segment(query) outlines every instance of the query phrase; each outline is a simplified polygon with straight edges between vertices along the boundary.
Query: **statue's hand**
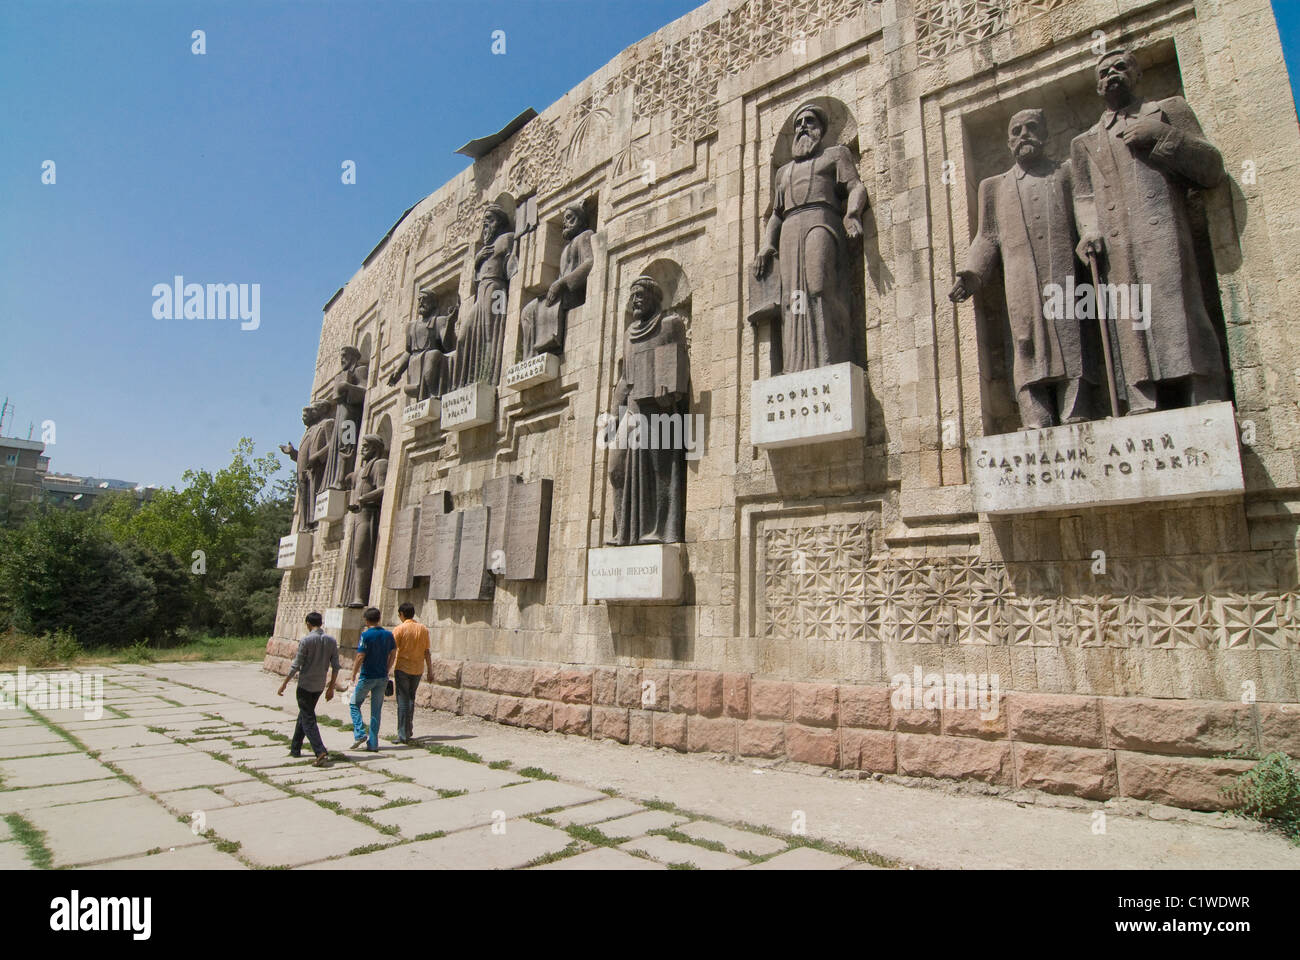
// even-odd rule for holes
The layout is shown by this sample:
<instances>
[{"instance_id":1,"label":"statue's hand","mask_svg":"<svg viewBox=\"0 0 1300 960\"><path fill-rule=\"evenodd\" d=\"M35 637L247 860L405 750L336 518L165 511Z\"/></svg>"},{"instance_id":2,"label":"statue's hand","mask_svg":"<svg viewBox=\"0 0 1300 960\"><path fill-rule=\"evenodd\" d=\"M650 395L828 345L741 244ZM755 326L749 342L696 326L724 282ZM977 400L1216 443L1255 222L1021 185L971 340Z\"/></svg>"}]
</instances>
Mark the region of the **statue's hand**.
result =
<instances>
[{"instance_id":1,"label":"statue's hand","mask_svg":"<svg viewBox=\"0 0 1300 960\"><path fill-rule=\"evenodd\" d=\"M563 286L558 280L549 287L546 299L547 305L553 305L560 300L563 293Z\"/></svg>"},{"instance_id":2,"label":"statue's hand","mask_svg":"<svg viewBox=\"0 0 1300 960\"><path fill-rule=\"evenodd\" d=\"M1168 132L1171 126L1156 117L1145 117L1130 125L1120 136L1131 149L1146 149L1151 147Z\"/></svg>"},{"instance_id":3,"label":"statue's hand","mask_svg":"<svg viewBox=\"0 0 1300 960\"><path fill-rule=\"evenodd\" d=\"M769 246L760 251L753 264L754 277L759 280L763 279L771 269L772 263L777 253L776 249Z\"/></svg>"},{"instance_id":4,"label":"statue's hand","mask_svg":"<svg viewBox=\"0 0 1300 960\"><path fill-rule=\"evenodd\" d=\"M948 295L951 302L956 303L963 302L971 297L974 291L974 286L969 279L969 274L961 272Z\"/></svg>"},{"instance_id":5,"label":"statue's hand","mask_svg":"<svg viewBox=\"0 0 1300 960\"><path fill-rule=\"evenodd\" d=\"M844 218L843 223L846 234L850 239L862 236L862 224L859 217L853 215L849 215Z\"/></svg>"},{"instance_id":6,"label":"statue's hand","mask_svg":"<svg viewBox=\"0 0 1300 960\"><path fill-rule=\"evenodd\" d=\"M1076 250L1078 257L1086 262L1091 256L1100 257L1104 252L1105 248L1104 241L1100 233L1096 232L1088 232L1082 236Z\"/></svg>"},{"instance_id":7,"label":"statue's hand","mask_svg":"<svg viewBox=\"0 0 1300 960\"><path fill-rule=\"evenodd\" d=\"M400 373L395 372L388 378L387 383L390 386L394 386L399 382L400 378Z\"/></svg>"},{"instance_id":8,"label":"statue's hand","mask_svg":"<svg viewBox=\"0 0 1300 960\"><path fill-rule=\"evenodd\" d=\"M288 456L293 457L296 452L290 443L285 443L280 445L279 444L279 449Z\"/></svg>"}]
</instances>

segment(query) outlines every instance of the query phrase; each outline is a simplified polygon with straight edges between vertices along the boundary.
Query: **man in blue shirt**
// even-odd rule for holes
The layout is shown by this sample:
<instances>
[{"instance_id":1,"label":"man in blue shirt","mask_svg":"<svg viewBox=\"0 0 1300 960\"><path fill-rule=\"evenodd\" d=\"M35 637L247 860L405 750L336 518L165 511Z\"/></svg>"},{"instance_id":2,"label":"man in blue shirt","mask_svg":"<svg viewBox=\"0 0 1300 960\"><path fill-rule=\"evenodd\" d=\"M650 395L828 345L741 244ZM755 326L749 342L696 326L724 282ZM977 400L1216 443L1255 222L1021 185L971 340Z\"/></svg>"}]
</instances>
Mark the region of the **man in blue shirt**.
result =
<instances>
[{"instance_id":1,"label":"man in blue shirt","mask_svg":"<svg viewBox=\"0 0 1300 960\"><path fill-rule=\"evenodd\" d=\"M379 626L381 614L376 607L368 607L362 615L367 628L361 634L352 671L353 691L349 702L355 740L351 749L358 749L368 741L368 752L377 752L379 730L385 689L395 662L397 647L391 632ZM370 725L368 733L362 720L361 706L368 694L371 698Z\"/></svg>"}]
</instances>

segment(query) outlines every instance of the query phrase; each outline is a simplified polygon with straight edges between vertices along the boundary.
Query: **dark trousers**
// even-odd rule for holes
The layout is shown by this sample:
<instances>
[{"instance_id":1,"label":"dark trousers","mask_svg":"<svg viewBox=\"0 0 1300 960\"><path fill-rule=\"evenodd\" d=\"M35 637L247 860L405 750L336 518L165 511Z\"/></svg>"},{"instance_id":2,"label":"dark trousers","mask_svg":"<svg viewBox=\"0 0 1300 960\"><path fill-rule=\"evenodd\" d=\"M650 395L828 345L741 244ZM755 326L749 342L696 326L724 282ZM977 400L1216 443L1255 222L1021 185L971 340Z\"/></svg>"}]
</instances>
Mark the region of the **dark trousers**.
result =
<instances>
[{"instance_id":1,"label":"dark trousers","mask_svg":"<svg viewBox=\"0 0 1300 960\"><path fill-rule=\"evenodd\" d=\"M316 704L324 691L307 691L299 686L296 693L299 710L297 721L291 742L291 752L297 754L301 752L304 738L308 739L315 755L319 756L326 752L319 729L316 714Z\"/></svg>"},{"instance_id":2,"label":"dark trousers","mask_svg":"<svg viewBox=\"0 0 1300 960\"><path fill-rule=\"evenodd\" d=\"M409 674L395 668L395 692L397 703L397 714L398 738L402 740L408 740L412 738L414 704L416 693L421 677L419 673Z\"/></svg>"}]
</instances>

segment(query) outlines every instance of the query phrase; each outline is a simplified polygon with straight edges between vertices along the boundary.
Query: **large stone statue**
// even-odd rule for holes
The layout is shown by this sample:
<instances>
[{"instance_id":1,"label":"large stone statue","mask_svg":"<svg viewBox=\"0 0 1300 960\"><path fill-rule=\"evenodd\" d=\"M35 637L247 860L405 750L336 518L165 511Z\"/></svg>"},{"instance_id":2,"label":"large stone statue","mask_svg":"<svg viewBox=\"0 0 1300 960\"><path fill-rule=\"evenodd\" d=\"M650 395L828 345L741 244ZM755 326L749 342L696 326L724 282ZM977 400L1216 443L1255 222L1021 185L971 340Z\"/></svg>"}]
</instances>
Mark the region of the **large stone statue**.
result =
<instances>
[{"instance_id":1,"label":"large stone statue","mask_svg":"<svg viewBox=\"0 0 1300 960\"><path fill-rule=\"evenodd\" d=\"M1045 307L1047 288L1074 289L1070 279L1076 272L1075 248L1078 239L1075 229L1069 163L1056 163L1044 154L1048 125L1041 109L1016 112L1008 126L1008 143L1016 164L1005 173L982 181L979 188L979 227L963 269L949 295L954 302L964 301L993 277L1001 260L1006 307L1012 336L1013 381L1024 428L1039 428L1088 420L1091 390L1085 385L1095 381L1095 361L1085 359L1084 344L1093 337L1071 310L1051 319Z\"/></svg>"},{"instance_id":2,"label":"large stone statue","mask_svg":"<svg viewBox=\"0 0 1300 960\"><path fill-rule=\"evenodd\" d=\"M298 496L298 531L305 531L314 527L314 508L316 495L323 489L322 485L334 421L329 415L335 409L332 402L325 400L316 402L302 409L302 419L306 429L297 448L290 442L280 445L280 450L295 461Z\"/></svg>"},{"instance_id":3,"label":"large stone statue","mask_svg":"<svg viewBox=\"0 0 1300 960\"><path fill-rule=\"evenodd\" d=\"M388 385L394 385L405 376L402 389L412 404L433 397L440 397L448 388L450 381L450 367L449 356L456 347L456 318L459 307L459 298L453 298L448 311L440 315L436 314L437 301L433 289L420 290L419 303L419 316L406 327L406 354L388 380Z\"/></svg>"},{"instance_id":4,"label":"large stone statue","mask_svg":"<svg viewBox=\"0 0 1300 960\"><path fill-rule=\"evenodd\" d=\"M360 607L368 605L387 467L386 451L383 438L375 434L368 434L361 440L361 464L347 479L352 492L349 501L349 525L343 586L340 599L345 606Z\"/></svg>"},{"instance_id":5,"label":"large stone statue","mask_svg":"<svg viewBox=\"0 0 1300 960\"><path fill-rule=\"evenodd\" d=\"M754 276L761 280L771 270L773 258L779 254L783 373L812 369L854 359L848 239L860 236L867 195L848 148L841 145L822 146L828 126L828 116L818 105L806 104L794 116L793 159L777 171L772 215L767 225L765 244L753 264Z\"/></svg>"},{"instance_id":6,"label":"large stone statue","mask_svg":"<svg viewBox=\"0 0 1300 960\"><path fill-rule=\"evenodd\" d=\"M508 291L508 263L515 241L510 217L502 207L491 203L484 215L481 234L481 244L475 259L474 301L470 307L470 314L459 335L453 362L452 389L475 383L499 384L501 370Z\"/></svg>"},{"instance_id":7,"label":"large stone statue","mask_svg":"<svg viewBox=\"0 0 1300 960\"><path fill-rule=\"evenodd\" d=\"M360 351L355 347L348 345L340 349L340 369L333 380L331 391L334 402L334 428L331 434L322 484L318 492L332 488L341 488L354 462L368 376L368 365L363 363Z\"/></svg>"},{"instance_id":8,"label":"large stone statue","mask_svg":"<svg viewBox=\"0 0 1300 960\"><path fill-rule=\"evenodd\" d=\"M1112 317L1117 385L1131 413L1224 400L1228 391L1220 346L1205 306L1205 293L1200 283L1188 211L1188 190L1215 187L1225 174L1221 153L1205 139L1195 115L1183 97L1175 97L1147 103L1135 92L1142 73L1131 51L1114 50L1104 55L1096 65L1097 90L1107 104L1099 122L1073 140L1071 151L1080 258L1103 257L1105 281L1107 285L1137 285L1148 316Z\"/></svg>"},{"instance_id":9,"label":"large stone statue","mask_svg":"<svg viewBox=\"0 0 1300 960\"><path fill-rule=\"evenodd\" d=\"M685 319L662 311L663 292L656 280L644 275L634 281L629 300L631 315L623 341L623 372L616 389L615 403L620 439L610 451L609 472L614 493L615 529L610 544L625 545L681 542L684 538L686 453L683 439L689 399L689 363L687 355Z\"/></svg>"},{"instance_id":10,"label":"large stone statue","mask_svg":"<svg viewBox=\"0 0 1300 960\"><path fill-rule=\"evenodd\" d=\"M521 320L521 341L524 359L543 353L562 354L564 346L567 311L585 302L587 278L593 263L591 239L594 233L589 227L585 210L581 202L574 202L565 207L563 213L564 222L563 235L566 242L561 254L558 279L551 285L545 297L533 300L524 308Z\"/></svg>"}]
</instances>

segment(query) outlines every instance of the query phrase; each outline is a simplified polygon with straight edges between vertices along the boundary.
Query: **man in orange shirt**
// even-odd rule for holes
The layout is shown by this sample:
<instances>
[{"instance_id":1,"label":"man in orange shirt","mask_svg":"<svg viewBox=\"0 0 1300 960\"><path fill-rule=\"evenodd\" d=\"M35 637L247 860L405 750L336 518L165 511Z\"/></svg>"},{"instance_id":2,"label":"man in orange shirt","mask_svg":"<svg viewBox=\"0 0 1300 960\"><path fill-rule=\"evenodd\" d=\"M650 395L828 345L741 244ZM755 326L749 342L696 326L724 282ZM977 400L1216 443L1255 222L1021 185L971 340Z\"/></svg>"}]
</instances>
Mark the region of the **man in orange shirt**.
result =
<instances>
[{"instance_id":1,"label":"man in orange shirt","mask_svg":"<svg viewBox=\"0 0 1300 960\"><path fill-rule=\"evenodd\" d=\"M397 645L397 654L394 666L395 692L397 703L397 743L405 743L412 739L412 730L415 698L423 665L429 683L434 681L429 633L426 627L414 619L415 607L407 601L399 606L399 616L402 621L392 632Z\"/></svg>"}]
</instances>

